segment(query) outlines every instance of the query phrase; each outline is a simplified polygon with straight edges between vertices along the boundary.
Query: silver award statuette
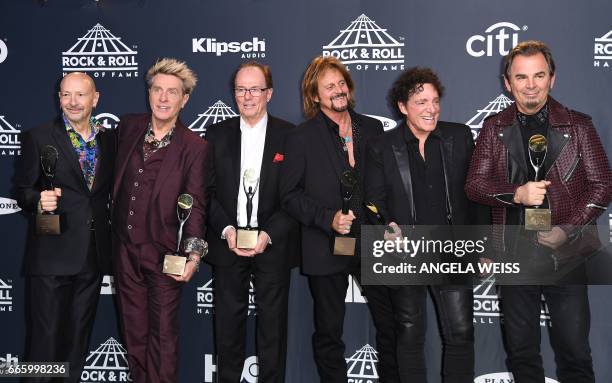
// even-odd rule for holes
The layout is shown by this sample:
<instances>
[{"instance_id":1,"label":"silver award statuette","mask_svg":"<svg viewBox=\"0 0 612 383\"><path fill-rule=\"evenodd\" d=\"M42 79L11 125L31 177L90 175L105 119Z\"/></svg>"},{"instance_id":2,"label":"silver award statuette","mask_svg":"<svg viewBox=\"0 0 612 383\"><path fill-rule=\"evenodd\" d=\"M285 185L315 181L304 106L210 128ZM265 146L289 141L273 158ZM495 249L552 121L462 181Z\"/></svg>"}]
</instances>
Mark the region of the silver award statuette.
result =
<instances>
[{"instance_id":1,"label":"silver award statuette","mask_svg":"<svg viewBox=\"0 0 612 383\"><path fill-rule=\"evenodd\" d=\"M236 247L242 249L252 249L256 246L259 233L258 229L251 226L251 220L253 205L253 199L259 185L259 179L254 169L250 168L244 171L243 178L243 188L247 198L246 211L246 227L238 227L236 235Z\"/></svg>"},{"instance_id":2,"label":"silver award statuette","mask_svg":"<svg viewBox=\"0 0 612 383\"><path fill-rule=\"evenodd\" d=\"M340 181L341 181L342 207L342 214L348 214L350 201L353 195L354 188L357 183L357 180L354 174L351 170L346 170L342 175ZM336 235L334 239L333 255L351 256L355 256L356 239L348 234L346 235Z\"/></svg>"},{"instance_id":3,"label":"silver award statuette","mask_svg":"<svg viewBox=\"0 0 612 383\"><path fill-rule=\"evenodd\" d=\"M42 171L46 181L45 190L54 190L54 181L57 163L59 156L58 150L53 145L46 145L41 150L40 160ZM48 212L44 211L36 215L36 231L38 235L60 235L62 231L62 222L64 218L62 214L58 214L54 212Z\"/></svg>"},{"instance_id":4,"label":"silver award statuette","mask_svg":"<svg viewBox=\"0 0 612 383\"><path fill-rule=\"evenodd\" d=\"M164 254L163 273L181 276L184 273L187 257L180 255L180 249L182 237L182 232L184 224L190 216L193 205L193 197L189 194L182 194L178 196L177 205L177 214L179 222L179 227L177 239L177 247L175 253Z\"/></svg>"},{"instance_id":5,"label":"silver award statuette","mask_svg":"<svg viewBox=\"0 0 612 383\"><path fill-rule=\"evenodd\" d=\"M535 172L535 180L536 182L540 180L540 173L546 157L547 151L547 138L539 133L530 137L528 143L528 151L530 163ZM551 213L550 209L542 208L535 206L530 208L525 208L525 230L540 231L551 231Z\"/></svg>"}]
</instances>

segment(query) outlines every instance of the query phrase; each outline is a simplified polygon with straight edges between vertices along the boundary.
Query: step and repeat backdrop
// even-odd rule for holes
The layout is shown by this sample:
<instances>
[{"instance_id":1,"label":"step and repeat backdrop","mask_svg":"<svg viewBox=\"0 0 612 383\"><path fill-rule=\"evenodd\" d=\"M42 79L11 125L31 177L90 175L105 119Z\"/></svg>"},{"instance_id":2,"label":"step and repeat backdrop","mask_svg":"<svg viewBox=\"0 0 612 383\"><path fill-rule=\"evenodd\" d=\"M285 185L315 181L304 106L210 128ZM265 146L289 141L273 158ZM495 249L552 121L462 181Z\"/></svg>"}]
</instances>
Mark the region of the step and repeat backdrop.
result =
<instances>
[{"instance_id":1,"label":"step and repeat backdrop","mask_svg":"<svg viewBox=\"0 0 612 383\"><path fill-rule=\"evenodd\" d=\"M539 39L549 43L557 63L557 80L552 93L562 103L591 116L608 153L612 157L612 18L612 2L600 0L583 3L569 0L493 2L466 0L452 2L407 0L318 0L294 2L280 0L174 1L152 0L40 0L16 1L0 0L0 325L0 365L24 359L25 317L24 279L21 272L26 226L11 190L15 162L21 153L21 134L58 114L57 85L63 74L73 71L87 71L95 80L101 95L95 114L107 128L114 128L123 113L147 111L144 74L158 57L174 57L184 60L196 71L201 80L180 118L192 130L204 136L207 126L237 114L229 84L232 71L242 61L256 59L271 66L275 84L270 113L298 124L303 119L299 87L304 69L313 57L320 54L338 56L349 68L356 83L357 111L383 120L386 130L396 126L385 98L391 84L401 71L415 65L433 67L448 90L442 102L442 119L469 124L476 136L483 120L514 102L503 89L500 60L519 40ZM216 370L212 331L214 311L214 280L206 266L183 290L181 313L180 382L215 382ZM130 382L126 352L117 328L113 276L105 276L94 330L82 382ZM499 299L491 282L474 286L478 383L513 382L508 375L500 328ZM357 284L351 280L346 297L345 337L348 382L378 383L375 333L366 305ZM287 382L318 382L311 349L312 303L306 279L295 269L292 274L287 361ZM590 286L592 316L591 345L598 382L611 382L612 323L611 286ZM257 382L257 362L254 351L254 326L257 319L256 291L250 291L248 351L241 382ZM434 313L430 305L427 351L430 382L439 382L440 342ZM547 327L552 326L544 301L541 314L542 346L548 382L556 382L553 357L547 336ZM609 246L612 239L612 209L599 219L601 240Z\"/></svg>"}]
</instances>

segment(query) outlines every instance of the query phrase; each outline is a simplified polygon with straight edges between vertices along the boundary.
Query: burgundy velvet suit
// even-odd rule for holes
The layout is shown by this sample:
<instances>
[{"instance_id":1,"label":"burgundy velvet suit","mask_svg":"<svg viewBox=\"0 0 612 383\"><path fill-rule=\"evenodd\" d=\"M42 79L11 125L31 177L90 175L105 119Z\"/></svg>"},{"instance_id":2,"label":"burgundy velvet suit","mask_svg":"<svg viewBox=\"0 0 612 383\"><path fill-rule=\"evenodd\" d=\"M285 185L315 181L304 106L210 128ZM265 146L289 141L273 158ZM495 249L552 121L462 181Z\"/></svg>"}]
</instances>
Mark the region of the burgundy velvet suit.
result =
<instances>
[{"instance_id":1,"label":"burgundy velvet suit","mask_svg":"<svg viewBox=\"0 0 612 383\"><path fill-rule=\"evenodd\" d=\"M141 156L144 139L151 118L150 114L123 116L118 127L118 150L113 191L113 227L115 270L123 334L127 347L133 382L177 382L178 348L178 309L182 284L161 273L163 253L176 250L178 226L176 206L178 196L183 193L190 193L194 199L192 212L183 229L183 238L204 237L204 215L205 207L204 174L207 147L204 141L178 120L170 144L156 152L144 163ZM142 208L141 196L147 197L146 208ZM138 188L152 188L144 193Z\"/></svg>"}]
</instances>

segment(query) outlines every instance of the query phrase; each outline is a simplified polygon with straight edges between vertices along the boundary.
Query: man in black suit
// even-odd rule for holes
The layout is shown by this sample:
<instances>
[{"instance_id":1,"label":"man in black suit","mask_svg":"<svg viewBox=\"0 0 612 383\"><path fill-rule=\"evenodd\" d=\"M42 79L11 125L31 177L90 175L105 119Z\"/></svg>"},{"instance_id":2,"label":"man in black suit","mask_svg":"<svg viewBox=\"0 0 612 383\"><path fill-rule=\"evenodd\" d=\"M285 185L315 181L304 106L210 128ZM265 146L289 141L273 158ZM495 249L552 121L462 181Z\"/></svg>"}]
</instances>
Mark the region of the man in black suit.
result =
<instances>
[{"instance_id":1,"label":"man in black suit","mask_svg":"<svg viewBox=\"0 0 612 383\"><path fill-rule=\"evenodd\" d=\"M335 256L332 251L335 236L349 234L358 238L362 221L363 164L366 144L371 138L382 133L382 124L377 120L354 112L354 84L345 66L336 58L319 56L314 59L306 70L302 83L302 92L304 111L309 120L301 124L287 140L286 159L282 170L281 191L283 198L283 208L301 223L302 243L302 272L307 275L314 302L315 324L313 343L315 358L321 382L347 382L347 370L344 356L345 346L342 339L346 292L349 274L358 279L360 264L358 244L355 256ZM341 178L346 171L351 171L358 181L352 192L348 214L343 214L341 208L343 204ZM377 336L377 348L385 348L391 340ZM388 360L381 360L383 381L391 381L390 376L384 376Z\"/></svg>"},{"instance_id":2,"label":"man in black suit","mask_svg":"<svg viewBox=\"0 0 612 383\"><path fill-rule=\"evenodd\" d=\"M392 237L402 237L399 225L425 225L430 226L467 225L476 223L479 212L486 221L486 211L470 203L464 191L465 180L474 144L470 129L465 125L438 121L443 87L435 73L430 68L412 68L401 74L389 91L389 101L405 122L399 123L398 127L372 140L368 146L365 174L365 195L367 200L375 204L382 216L389 220L394 230ZM391 321L397 346L396 350L398 370L401 382L427 382L424 352L426 321L426 301L427 285L404 285L372 288L368 297L374 307L387 308L380 314L392 313ZM474 378L473 292L470 285L432 285L430 291L438 309L444 346L443 377L445 383L472 383Z\"/></svg>"},{"instance_id":3,"label":"man in black suit","mask_svg":"<svg viewBox=\"0 0 612 383\"><path fill-rule=\"evenodd\" d=\"M245 344L249 289L252 274L257 298L257 331L256 342L260 382L283 382L285 375L288 297L290 269L294 264L297 224L281 209L278 188L281 164L284 159L285 138L295 125L267 114L267 105L272 96L273 88L272 76L268 66L252 61L239 65L232 82L240 117L229 119L208 128L206 136L210 150L207 166L207 193L210 197L207 237L210 251L205 261L213 265L215 293L215 338L217 357L218 381L232 383L240 381L245 359ZM240 229L249 226L258 230L255 246L243 246L237 236L241 236ZM252 187L250 202L246 192Z\"/></svg>"},{"instance_id":4,"label":"man in black suit","mask_svg":"<svg viewBox=\"0 0 612 383\"><path fill-rule=\"evenodd\" d=\"M16 179L19 206L29 214L30 224L25 261L25 271L28 278L28 326L27 360L41 362L53 361L70 363L70 382L78 382L87 352L98 300L102 274L110 270L110 230L108 205L114 164L115 140L113 132L107 131L90 115L100 98L92 79L84 73L70 73L60 83L59 100L63 115L53 122L28 131L23 141L23 154L19 161ZM41 212L54 212L65 217L60 235L37 235L35 228L35 214ZM54 190L46 190L47 184L41 168L41 150L48 145L55 147L59 155L55 171Z\"/></svg>"}]
</instances>

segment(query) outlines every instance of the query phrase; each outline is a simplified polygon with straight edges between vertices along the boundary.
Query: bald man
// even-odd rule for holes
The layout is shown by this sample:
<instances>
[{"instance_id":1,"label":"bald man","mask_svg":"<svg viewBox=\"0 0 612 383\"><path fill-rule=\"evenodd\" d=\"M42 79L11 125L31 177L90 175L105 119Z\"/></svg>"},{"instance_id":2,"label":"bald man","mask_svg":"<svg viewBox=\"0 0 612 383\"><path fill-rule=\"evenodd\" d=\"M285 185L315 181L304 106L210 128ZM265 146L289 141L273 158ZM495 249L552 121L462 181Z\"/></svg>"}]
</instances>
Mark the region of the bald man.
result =
<instances>
[{"instance_id":1,"label":"bald man","mask_svg":"<svg viewBox=\"0 0 612 383\"><path fill-rule=\"evenodd\" d=\"M62 114L53 121L25 132L15 179L18 204L28 214L29 226L24 264L28 287L28 323L27 362L69 362L69 378L61 381L78 382L88 350L88 343L94 321L102 275L110 269L110 229L108 205L114 165L115 139L113 131L106 131L91 114L99 99L94 82L87 74L75 72L67 75L61 81L58 97ZM43 235L36 232L36 215L43 212L54 212L62 217L61 233L57 235ZM59 152L52 189L41 168L41 152L45 146L53 146ZM48 377L29 381L48 382Z\"/></svg>"}]
</instances>

